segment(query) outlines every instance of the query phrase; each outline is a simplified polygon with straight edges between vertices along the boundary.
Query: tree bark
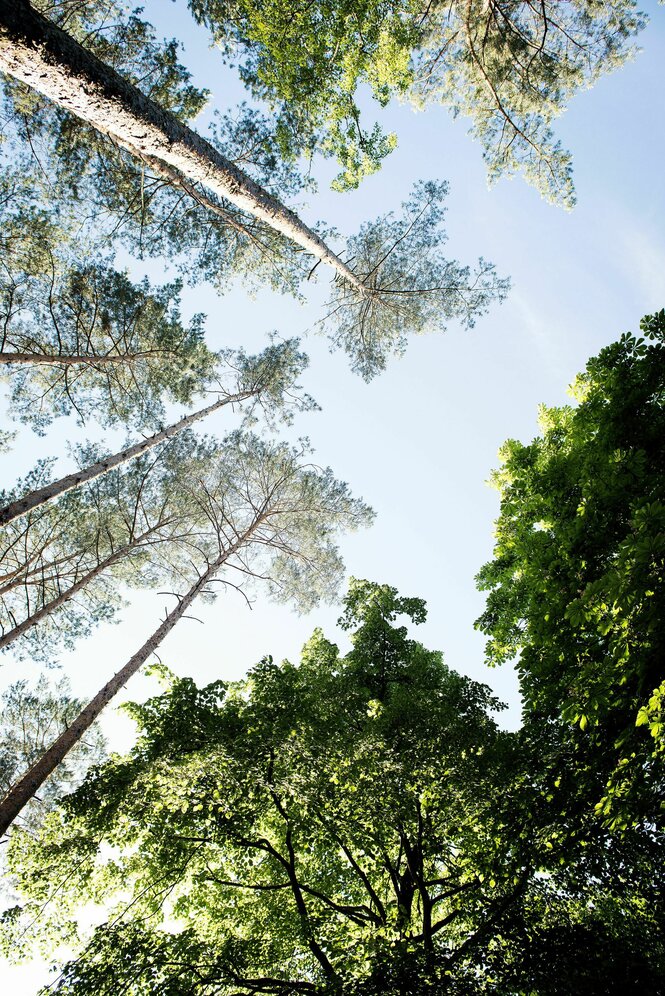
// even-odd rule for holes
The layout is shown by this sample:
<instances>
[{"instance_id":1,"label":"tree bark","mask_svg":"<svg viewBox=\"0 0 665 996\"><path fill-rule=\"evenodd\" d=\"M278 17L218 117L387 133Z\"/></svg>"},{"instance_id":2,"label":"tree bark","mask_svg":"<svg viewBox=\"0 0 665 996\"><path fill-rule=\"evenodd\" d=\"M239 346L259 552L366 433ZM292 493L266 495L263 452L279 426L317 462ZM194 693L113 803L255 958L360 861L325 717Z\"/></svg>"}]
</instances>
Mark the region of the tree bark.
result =
<instances>
[{"instance_id":1,"label":"tree bark","mask_svg":"<svg viewBox=\"0 0 665 996\"><path fill-rule=\"evenodd\" d=\"M17 518L37 508L84 483L104 475L116 467L126 463L175 435L190 425L228 404L244 400L256 394L256 391L246 391L222 399L183 418L179 421L161 430L152 436L117 453L106 457L89 466L33 491L0 510L0 526L8 524Z\"/></svg>"},{"instance_id":2,"label":"tree bark","mask_svg":"<svg viewBox=\"0 0 665 996\"><path fill-rule=\"evenodd\" d=\"M103 709L122 687L142 666L183 615L197 596L214 577L222 566L238 549L244 545L262 520L264 513L260 513L245 532L213 562L164 620L140 649L102 688L54 743L16 784L10 790L0 804L0 836L4 834L36 792L98 717Z\"/></svg>"},{"instance_id":3,"label":"tree bark","mask_svg":"<svg viewBox=\"0 0 665 996\"><path fill-rule=\"evenodd\" d=\"M0 0L0 69L30 87L109 137L136 157L161 161L195 183L199 183L270 226L334 269L343 279L364 295L364 284L317 234L302 222L298 216L260 186L208 142L147 96L51 22L36 12L26 0Z\"/></svg>"},{"instance_id":4,"label":"tree bark","mask_svg":"<svg viewBox=\"0 0 665 996\"><path fill-rule=\"evenodd\" d=\"M95 366L131 364L143 359L156 356L175 356L175 352L163 350L151 350L141 352L122 354L66 354L30 352L16 352L0 351L0 365L13 365L83 366L81 365Z\"/></svg>"},{"instance_id":5,"label":"tree bark","mask_svg":"<svg viewBox=\"0 0 665 996\"><path fill-rule=\"evenodd\" d=\"M144 541L156 531L159 525L143 533L131 542L121 547L99 563L95 568L90 571L68 589L46 603L37 611L0 637L0 650L5 648L60 607L90 584L95 578L118 562L134 550L140 547Z\"/></svg>"}]
</instances>

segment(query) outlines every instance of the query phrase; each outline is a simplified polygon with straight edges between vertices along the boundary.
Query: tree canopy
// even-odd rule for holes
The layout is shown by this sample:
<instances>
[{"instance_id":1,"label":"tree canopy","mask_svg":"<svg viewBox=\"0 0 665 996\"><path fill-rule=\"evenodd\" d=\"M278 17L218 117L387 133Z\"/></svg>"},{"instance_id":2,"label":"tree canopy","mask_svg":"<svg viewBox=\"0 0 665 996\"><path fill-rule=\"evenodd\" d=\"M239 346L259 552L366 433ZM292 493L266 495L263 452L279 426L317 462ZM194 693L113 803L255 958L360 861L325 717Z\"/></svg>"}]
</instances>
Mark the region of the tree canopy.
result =
<instances>
[{"instance_id":1,"label":"tree canopy","mask_svg":"<svg viewBox=\"0 0 665 996\"><path fill-rule=\"evenodd\" d=\"M161 445L157 450L67 493L57 501L21 517L4 529L0 551L0 648L10 647L17 656L54 664L63 650L70 648L100 622L114 618L119 608L125 604L121 589L147 588L169 583L188 562L201 530L201 513L192 497L192 482L205 477L210 464L225 457L223 445L212 439L198 439L190 430ZM34 470L25 483L40 484L49 467ZM90 445L77 454L81 463L99 454Z\"/></svg>"},{"instance_id":2,"label":"tree canopy","mask_svg":"<svg viewBox=\"0 0 665 996\"><path fill-rule=\"evenodd\" d=\"M662 874L652 862L660 844L652 834L611 835L597 818L585 860L568 865L535 826L529 802L540 794L520 735L499 730L491 714L499 705L487 688L448 669L441 656L411 638L401 621L424 622L425 604L384 585L352 580L340 624L351 633L352 648L345 655L318 630L305 646L299 666L266 657L242 682L215 682L204 688L166 673L167 690L144 704L129 707L140 729L134 750L101 766L49 821L37 842L16 831L12 838L12 858L27 905L5 917L10 940L41 909L40 936L73 941L76 909L90 897L105 896L104 919L57 978L56 993L210 994L422 994L434 992L522 994L567 992L565 980L587 980L589 993L658 992L665 954L661 929ZM558 829L568 834L576 816L558 815ZM551 980L553 958L557 958L558 981ZM58 910L50 897L58 882Z\"/></svg>"},{"instance_id":3,"label":"tree canopy","mask_svg":"<svg viewBox=\"0 0 665 996\"><path fill-rule=\"evenodd\" d=\"M349 356L352 368L368 381L384 370L390 355L404 355L409 335L445 330L447 321L457 319L463 327L470 328L494 301L502 301L508 293L510 281L497 276L494 265L480 258L474 269L443 257L442 250L447 238L443 223L445 212L443 201L448 191L447 183L419 182L397 216L392 212L362 226L359 232L348 240L347 251L367 293L360 297L345 280L335 280L321 325L334 347L342 347Z\"/></svg>"},{"instance_id":4,"label":"tree canopy","mask_svg":"<svg viewBox=\"0 0 665 996\"><path fill-rule=\"evenodd\" d=\"M179 283L152 289L148 280L133 284L127 275L102 262L68 266L52 256L50 272L40 277L5 270L0 276L0 363L12 373L11 413L41 430L52 416L72 413L85 422L93 413L100 425L137 423L143 428L163 421L165 402L190 404L194 397L209 389L223 364L203 343L203 315L196 315L185 327L179 315Z\"/></svg>"},{"instance_id":5,"label":"tree canopy","mask_svg":"<svg viewBox=\"0 0 665 996\"><path fill-rule=\"evenodd\" d=\"M269 281L293 292L306 273L310 277L321 261L335 273L332 306L325 319L333 344L345 347L355 368L368 379L384 367L389 351L402 352L408 335L441 326L441 319L459 318L468 326L494 301L504 298L509 282L496 277L493 266L481 260L473 277L469 267L442 258L439 251L446 237L440 226L445 184L421 183L405 206L406 219L400 224L388 216L363 226L358 236L349 240L345 252L333 248L332 240L307 224L283 202L284 193L298 183L296 174L268 152L264 119L259 118L246 127L253 113L245 111L237 128L225 119L209 140L191 129L128 74L121 75L88 44L86 36L79 40L33 10L27 1L17 8L0 5L0 63L14 82L9 89L8 118L17 122L20 134L23 119L12 103L12 85L26 85L47 101L40 134L46 148L46 160L78 157L61 145L59 123L63 116L75 119L74 132L84 144L83 166L89 201L99 201L99 167L105 170L103 149L110 143L111 156L130 160L129 183L133 190L128 205L125 186L119 201L113 193L114 237L128 225L135 237L137 220L140 251L148 244L172 258L188 247L180 233L192 234L190 224L183 230L180 206L184 196L188 215L191 201L204 209L204 261L197 250L187 257L185 266L196 279L212 275L207 263L227 272L257 275L266 263ZM167 218L146 219L145 167L160 178L154 193L168 188ZM18 136L25 160L45 172L31 135ZM75 201L80 196L68 173L58 169L60 196L73 189ZM274 193L252 174L272 168L271 184L285 187ZM90 127L103 154L91 160L87 148ZM246 132L250 132L249 172L238 149L248 147ZM240 255L222 244L240 235ZM156 243L145 235L146 223L158 232ZM286 248L273 252L275 239ZM257 224L268 240L253 231ZM308 256L317 260L313 268L306 261ZM229 147L218 139L225 132Z\"/></svg>"},{"instance_id":6,"label":"tree canopy","mask_svg":"<svg viewBox=\"0 0 665 996\"><path fill-rule=\"evenodd\" d=\"M277 338L257 357L206 344L203 316L181 317L182 283L276 289L299 298L321 262L333 272L327 308L318 325L368 381L415 335L457 322L469 328L509 287L482 256L474 267L443 256L445 181L421 180L397 212L388 203L374 221L360 220L344 235L305 215L316 157L337 159L339 192L377 170L398 139L365 122L364 99L441 103L470 120L492 180L518 171L557 204L574 203L571 162L551 128L574 94L626 60L644 20L632 0L306 0L188 0L184 5L240 73L250 100L193 125L209 98L182 63L178 41L164 39L122 0L0 0L0 377L9 384L10 415L43 435L57 415L134 435L109 450L99 437L69 448L75 466L63 474L49 454L21 481L0 491L0 647L45 666L118 611L129 592L150 587L170 602L131 656L114 664L86 704L63 683L12 684L0 709L0 829L16 903L0 919L0 944L19 957L39 947L61 963L51 990L65 996L396 996L663 996L665 973L664 678L665 556L665 311L644 318L641 336L626 335L591 360L574 385L575 405L541 409L541 435L527 445L510 440L494 477L501 499L494 556L477 578L488 599L478 625L487 638L487 663L516 662L525 711L518 731L502 730L490 688L458 673L411 634L426 618L426 604L387 585L352 578L339 624L346 647L315 630L296 664L267 653L240 681L216 680L204 687L157 665L164 691L128 708L139 734L126 755L106 757L93 723L195 604L230 588L246 599L257 589L302 611L335 599L344 576L338 534L371 523L374 513L330 470L313 463L308 442L275 439L276 426L317 405L296 383L307 362L297 340ZM239 427L221 439L197 436L191 427L224 407L240 414ZM139 257L177 275L135 280ZM0 452L17 435L0 428ZM417 515L418 474L408 499Z\"/></svg>"},{"instance_id":7,"label":"tree canopy","mask_svg":"<svg viewBox=\"0 0 665 996\"><path fill-rule=\"evenodd\" d=\"M488 636L487 659L496 664L516 658L522 692L532 723L561 722L577 753L591 753L607 784L595 803L608 820L618 825L642 820L662 826L663 734L663 621L665 607L665 311L643 318L640 336L626 334L592 358L571 389L578 405L540 409L542 435L526 445L512 439L502 448L502 465L493 478L502 498L494 557L479 573L479 586L489 592L486 609L476 625Z\"/></svg>"},{"instance_id":8,"label":"tree canopy","mask_svg":"<svg viewBox=\"0 0 665 996\"><path fill-rule=\"evenodd\" d=\"M225 55L239 61L241 75L254 94L268 101L277 113L276 136L285 155L308 149L334 156L343 168L335 183L340 189L357 186L363 176L378 169L383 158L396 146L398 136L362 126L357 92L363 83L382 106L394 95L423 105L435 101L471 120L471 132L481 145L490 180L519 171L548 198L570 206L574 199L570 157L553 135L552 123L575 93L625 61L632 54L631 39L645 24L633 0L614 0L606 3L556 0L536 4L525 0L458 0L425 4L416 0L321 0L295 5L289 0L188 0L194 16L209 29Z\"/></svg>"},{"instance_id":9,"label":"tree canopy","mask_svg":"<svg viewBox=\"0 0 665 996\"><path fill-rule=\"evenodd\" d=\"M250 94L270 108L270 125L263 130L267 145L285 163L303 154L332 156L342 168L334 184L341 189L357 186L362 177L377 170L399 140L395 134L385 134L378 124L364 125L359 94L366 87L381 106L394 97L424 105L436 101L470 120L472 135L480 142L490 180L519 171L548 198L569 205L574 201L570 157L554 136L551 125L577 91L595 84L599 77L624 63L634 52L632 41L646 21L633 0L612 0L608 3L556 0L536 4L523 0L503 0L421 4L415 0L317 0L302 5L283 0L187 0L194 18L208 29L226 61L236 64ZM179 58L175 40L160 41L138 10L126 16L119 3L97 0L53 2L40 0L32 5L141 87L184 121L192 119L208 97L206 91L196 89ZM94 167L89 151L106 143L59 114L59 149L68 168ZM40 106L39 98L22 96L16 105L26 128L38 133L45 119L28 122L27 113ZM126 168L106 170L107 181L114 187ZM150 178L150 188L164 182Z\"/></svg>"}]
</instances>

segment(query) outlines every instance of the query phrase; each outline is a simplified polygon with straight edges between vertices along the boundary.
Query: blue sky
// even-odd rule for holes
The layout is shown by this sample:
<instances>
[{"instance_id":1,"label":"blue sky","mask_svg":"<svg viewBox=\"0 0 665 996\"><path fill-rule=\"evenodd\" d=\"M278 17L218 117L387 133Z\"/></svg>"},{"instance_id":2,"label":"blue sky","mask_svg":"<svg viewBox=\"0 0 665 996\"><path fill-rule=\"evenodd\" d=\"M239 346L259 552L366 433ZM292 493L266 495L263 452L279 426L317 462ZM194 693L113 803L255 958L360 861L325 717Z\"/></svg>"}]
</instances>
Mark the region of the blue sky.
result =
<instances>
[{"instance_id":1,"label":"blue sky","mask_svg":"<svg viewBox=\"0 0 665 996\"><path fill-rule=\"evenodd\" d=\"M312 362L302 382L323 410L299 418L292 432L311 437L318 463L328 465L377 511L373 528L343 539L342 547L349 574L392 584L404 594L426 598L430 618L417 634L428 647L443 650L448 664L492 685L511 706L505 721L513 725L520 720L515 684L509 669L491 671L483 665L483 638L472 630L484 600L474 587L474 575L491 553L497 495L485 484L505 438L531 439L537 432L537 405L567 403L566 387L593 354L624 331L637 329L641 315L665 306L665 72L665 8L649 2L650 24L639 40L643 51L630 64L576 97L556 128L563 143L573 151L578 206L570 213L547 204L519 178L501 181L488 191L479 147L467 136L465 121L434 107L423 113L396 104L379 115L385 127L398 133L399 145L380 173L366 180L357 192L341 195L327 189L333 168L321 169L319 190L301 210L305 220L324 219L345 234L353 234L363 221L398 206L418 178L450 181L447 222L449 256L468 263L483 255L514 282L509 298L466 332L452 324L446 334L412 339L406 355L368 386L350 372L343 356L329 354L326 342L309 335L304 344ZM251 613L234 592L196 610L203 623L183 621L159 651L165 664L200 681L239 676L264 654L294 659L316 625L332 637L339 607L324 607L303 618L270 603L259 593ZM239 285L220 299L208 287L184 291L185 309L207 312L210 345L260 349L272 328L287 336L305 334L320 316L327 280L322 276L303 305L266 292L251 300ZM164 597L134 594L120 624L103 628L61 661L78 695L89 695L128 659L159 622ZM145 13L161 33L178 36L184 43L183 59L222 110L242 98L241 91L192 22L182 1L150 0ZM61 453L74 430L63 422L43 440L23 432L15 453L2 458L1 478L10 482L42 455ZM13 996L34 994L40 970L6 970ZM132 733L128 722L110 713L104 724L120 748ZM128 685L127 696L135 699L155 690L149 679L137 677ZM3 684L34 670L8 661L1 676ZM230 424L220 417L205 429L222 432ZM162 271L152 263L148 273L158 280Z\"/></svg>"}]
</instances>

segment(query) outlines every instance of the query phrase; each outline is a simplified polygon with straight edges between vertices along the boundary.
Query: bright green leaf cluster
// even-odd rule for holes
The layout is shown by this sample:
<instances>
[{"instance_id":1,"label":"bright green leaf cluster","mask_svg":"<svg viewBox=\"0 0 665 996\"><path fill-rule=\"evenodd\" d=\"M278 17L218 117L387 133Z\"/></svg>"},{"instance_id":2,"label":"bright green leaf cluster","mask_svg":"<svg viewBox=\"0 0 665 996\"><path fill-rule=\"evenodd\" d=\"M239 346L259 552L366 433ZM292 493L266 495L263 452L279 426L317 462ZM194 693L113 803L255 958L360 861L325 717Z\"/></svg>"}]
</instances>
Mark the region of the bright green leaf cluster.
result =
<instances>
[{"instance_id":1,"label":"bright green leaf cluster","mask_svg":"<svg viewBox=\"0 0 665 996\"><path fill-rule=\"evenodd\" d=\"M619 783L629 820L660 820L657 786L662 757L653 755L647 732L652 712L655 720L665 649L662 621L665 616L665 311L642 320L643 338L626 334L591 360L573 387L578 406L543 410L541 417L543 435L527 445L511 440L502 450L503 465L494 478L502 497L494 559L479 572L479 588L489 591L487 606L477 625L488 636L487 659L493 664L516 658L523 694L534 721L562 720L582 753L590 749L610 788L601 809L616 816L610 799Z\"/></svg>"}]
</instances>

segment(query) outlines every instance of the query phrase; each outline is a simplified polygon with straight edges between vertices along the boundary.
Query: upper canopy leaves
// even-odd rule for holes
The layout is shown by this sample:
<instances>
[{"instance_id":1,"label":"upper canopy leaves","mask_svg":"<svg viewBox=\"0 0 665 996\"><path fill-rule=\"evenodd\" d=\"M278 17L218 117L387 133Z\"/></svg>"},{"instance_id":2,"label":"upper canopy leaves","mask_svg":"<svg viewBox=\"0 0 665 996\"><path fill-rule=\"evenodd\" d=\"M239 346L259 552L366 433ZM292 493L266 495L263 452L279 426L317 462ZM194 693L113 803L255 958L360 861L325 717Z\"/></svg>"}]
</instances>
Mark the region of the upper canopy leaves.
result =
<instances>
[{"instance_id":1,"label":"upper canopy leaves","mask_svg":"<svg viewBox=\"0 0 665 996\"><path fill-rule=\"evenodd\" d=\"M269 102L278 116L277 136L284 155L313 150L335 157L343 169L333 184L339 188L356 187L363 176L375 171L396 143L396 136L384 134L378 126L362 127L357 91L364 83L381 105L397 94L423 104L434 100L471 119L471 133L481 142L490 180L519 171L549 199L569 206L574 202L570 157L553 135L551 125L573 95L625 61L633 51L629 41L645 24L633 0L598 1L556 0L536 4L519 0L455 0L449 3L421 3L416 0L322 0L297 5L288 0L188 0L196 19L207 25L227 56L238 59L242 76L254 94Z\"/></svg>"},{"instance_id":2,"label":"upper canopy leaves","mask_svg":"<svg viewBox=\"0 0 665 996\"><path fill-rule=\"evenodd\" d=\"M610 781L611 794L633 796L624 809L608 798L597 802L600 808L619 823L642 819L661 824L662 736L661 713L664 643L662 620L665 614L665 312L644 318L641 338L626 334L592 359L573 387L578 406L541 409L542 436L525 445L511 439L502 450L503 465L494 477L502 497L494 557L479 573L479 586L491 592L477 626L488 635L487 657L496 664L517 655L522 690L533 716L540 721L562 718L580 751L595 750L598 768Z\"/></svg>"}]
</instances>

